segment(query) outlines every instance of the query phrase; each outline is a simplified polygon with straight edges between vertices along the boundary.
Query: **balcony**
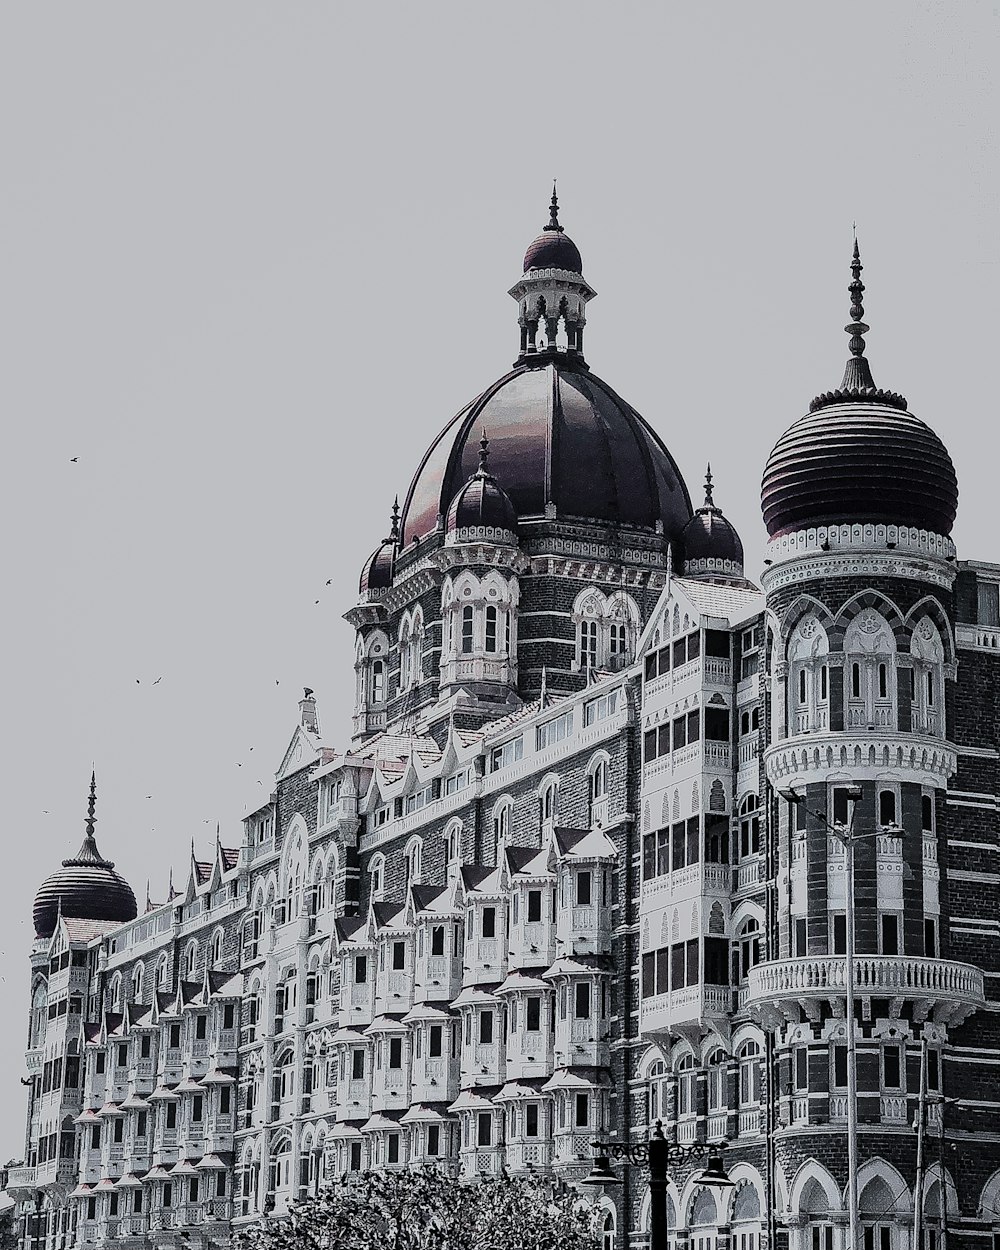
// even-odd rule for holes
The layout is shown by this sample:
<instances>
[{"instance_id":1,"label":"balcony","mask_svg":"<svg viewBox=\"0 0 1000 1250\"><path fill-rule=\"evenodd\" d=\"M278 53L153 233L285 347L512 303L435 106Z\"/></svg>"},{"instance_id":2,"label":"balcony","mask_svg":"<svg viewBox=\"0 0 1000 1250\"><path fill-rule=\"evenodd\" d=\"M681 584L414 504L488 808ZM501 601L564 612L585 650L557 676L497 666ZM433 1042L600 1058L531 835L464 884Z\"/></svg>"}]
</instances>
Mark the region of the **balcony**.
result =
<instances>
[{"instance_id":1,"label":"balcony","mask_svg":"<svg viewBox=\"0 0 1000 1250\"><path fill-rule=\"evenodd\" d=\"M642 1033L660 1033L671 1032L680 1025L727 1017L732 1009L732 990L727 986L717 986L697 984L643 999L641 1003L640 1025Z\"/></svg>"},{"instance_id":2,"label":"balcony","mask_svg":"<svg viewBox=\"0 0 1000 1250\"><path fill-rule=\"evenodd\" d=\"M9 1170L6 1191L13 1194L17 1191L27 1192L33 1190L35 1186L36 1171L35 1167L14 1167Z\"/></svg>"},{"instance_id":3,"label":"balcony","mask_svg":"<svg viewBox=\"0 0 1000 1250\"><path fill-rule=\"evenodd\" d=\"M855 782L879 780L889 768L902 780L931 788L945 788L948 780L957 769L957 753L954 747L940 738L885 729L871 729L866 726L839 732L817 732L785 739L768 747L765 753L765 767L768 780L777 790L814 783L826 783L831 772L844 771Z\"/></svg>"},{"instance_id":4,"label":"balcony","mask_svg":"<svg viewBox=\"0 0 1000 1250\"><path fill-rule=\"evenodd\" d=\"M963 963L925 958L899 956L855 955L855 992L858 997L901 998L917 1002L913 1016L920 1022L932 1014L936 1022L958 1025L985 1003L983 974L977 967ZM772 1028L783 1022L798 1023L801 1009L809 1017L818 1018L820 1002L836 1003L846 995L846 957L835 955L782 960L760 964L749 972L749 1010L765 1027Z\"/></svg>"}]
</instances>

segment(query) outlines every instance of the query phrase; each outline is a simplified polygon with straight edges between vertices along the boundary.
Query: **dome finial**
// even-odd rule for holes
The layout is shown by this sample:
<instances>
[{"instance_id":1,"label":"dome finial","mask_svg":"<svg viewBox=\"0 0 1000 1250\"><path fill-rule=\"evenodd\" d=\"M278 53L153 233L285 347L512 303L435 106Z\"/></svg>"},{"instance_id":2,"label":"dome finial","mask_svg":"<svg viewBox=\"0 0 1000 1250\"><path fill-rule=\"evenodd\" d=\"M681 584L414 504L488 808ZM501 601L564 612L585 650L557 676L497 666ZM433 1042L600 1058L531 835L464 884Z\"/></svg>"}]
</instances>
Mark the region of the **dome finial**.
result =
<instances>
[{"instance_id":1,"label":"dome finial","mask_svg":"<svg viewBox=\"0 0 1000 1250\"><path fill-rule=\"evenodd\" d=\"M852 280L848 288L851 298L850 312L851 320L844 330L851 336L849 346L851 356L846 365L842 386L842 390L861 390L876 387L865 354L864 334L871 328L863 322L864 309L862 301L865 286L860 277L863 267L861 262L855 222L853 252L851 266Z\"/></svg>"},{"instance_id":2,"label":"dome finial","mask_svg":"<svg viewBox=\"0 0 1000 1250\"><path fill-rule=\"evenodd\" d=\"M713 479L710 464L709 462L706 469L705 486L705 507L714 507L713 492Z\"/></svg>"},{"instance_id":3,"label":"dome finial","mask_svg":"<svg viewBox=\"0 0 1000 1250\"><path fill-rule=\"evenodd\" d=\"M398 542L399 536L399 524L400 512L397 493L395 497L391 512L391 523L390 528L389 541Z\"/></svg>"},{"instance_id":4,"label":"dome finial","mask_svg":"<svg viewBox=\"0 0 1000 1250\"><path fill-rule=\"evenodd\" d=\"M478 473L479 475L484 476L488 475L489 445L489 441L486 435L485 427L483 425L480 443Z\"/></svg>"},{"instance_id":5,"label":"dome finial","mask_svg":"<svg viewBox=\"0 0 1000 1250\"><path fill-rule=\"evenodd\" d=\"M96 769L92 767L92 774L88 802L88 809L85 821L86 831L86 837L93 840L94 834L94 825L96 822Z\"/></svg>"},{"instance_id":6,"label":"dome finial","mask_svg":"<svg viewBox=\"0 0 1000 1250\"><path fill-rule=\"evenodd\" d=\"M553 231L561 233L565 230L558 221L558 203L556 186L556 182L554 178L553 185L552 195L549 208L550 219L544 228L547 231Z\"/></svg>"}]
</instances>

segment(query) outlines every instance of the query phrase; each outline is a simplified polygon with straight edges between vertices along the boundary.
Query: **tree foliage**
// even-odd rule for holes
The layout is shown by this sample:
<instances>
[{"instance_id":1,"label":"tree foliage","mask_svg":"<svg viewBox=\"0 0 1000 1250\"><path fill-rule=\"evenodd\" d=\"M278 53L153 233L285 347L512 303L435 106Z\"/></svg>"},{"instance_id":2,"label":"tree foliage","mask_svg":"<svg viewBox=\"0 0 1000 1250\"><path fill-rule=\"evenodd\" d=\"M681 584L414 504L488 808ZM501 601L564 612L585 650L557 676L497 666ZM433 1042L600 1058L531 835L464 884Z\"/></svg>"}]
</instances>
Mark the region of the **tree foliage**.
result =
<instances>
[{"instance_id":1,"label":"tree foliage","mask_svg":"<svg viewBox=\"0 0 1000 1250\"><path fill-rule=\"evenodd\" d=\"M463 1184L436 1167L425 1167L389 1172L364 1172L326 1187L318 1195L290 1205L287 1217L269 1217L237 1234L237 1250L597 1250L599 1240L593 1207L571 1191L558 1192L546 1179L534 1177L485 1177L473 1184Z\"/></svg>"}]
</instances>

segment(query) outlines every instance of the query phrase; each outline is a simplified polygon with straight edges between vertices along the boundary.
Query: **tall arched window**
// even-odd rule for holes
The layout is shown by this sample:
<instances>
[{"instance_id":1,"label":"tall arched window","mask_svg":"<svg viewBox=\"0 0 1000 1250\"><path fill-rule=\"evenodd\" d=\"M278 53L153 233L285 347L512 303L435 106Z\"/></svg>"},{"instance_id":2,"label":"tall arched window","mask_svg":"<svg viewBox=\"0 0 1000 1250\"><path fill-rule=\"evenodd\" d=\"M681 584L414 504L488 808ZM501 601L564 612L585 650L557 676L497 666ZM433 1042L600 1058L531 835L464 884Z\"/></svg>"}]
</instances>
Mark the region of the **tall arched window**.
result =
<instances>
[{"instance_id":1,"label":"tall arched window","mask_svg":"<svg viewBox=\"0 0 1000 1250\"><path fill-rule=\"evenodd\" d=\"M595 823L605 823L608 815L608 762L606 757L600 756L591 763L588 776L588 822L592 828Z\"/></svg>"},{"instance_id":2,"label":"tall arched window","mask_svg":"<svg viewBox=\"0 0 1000 1250\"><path fill-rule=\"evenodd\" d=\"M850 623L844 636L846 721L848 727L867 728L895 728L897 724L896 711L896 649L895 638L887 620L873 608L865 608Z\"/></svg>"},{"instance_id":3,"label":"tall arched window","mask_svg":"<svg viewBox=\"0 0 1000 1250\"><path fill-rule=\"evenodd\" d=\"M386 697L385 674L385 660L377 658L371 662L370 671L369 694L369 700L374 706L383 703Z\"/></svg>"},{"instance_id":4,"label":"tall arched window","mask_svg":"<svg viewBox=\"0 0 1000 1250\"><path fill-rule=\"evenodd\" d=\"M498 864L508 843L511 829L512 800L506 796L498 801L493 812L493 865Z\"/></svg>"},{"instance_id":5,"label":"tall arched window","mask_svg":"<svg viewBox=\"0 0 1000 1250\"><path fill-rule=\"evenodd\" d=\"M194 980L197 965L198 949L198 941L192 940L188 945L185 951L184 968L184 974L186 980Z\"/></svg>"},{"instance_id":6,"label":"tall arched window","mask_svg":"<svg viewBox=\"0 0 1000 1250\"><path fill-rule=\"evenodd\" d=\"M422 840L418 837L413 837L408 844L404 852L405 880L403 889L408 889L411 885L421 883Z\"/></svg>"},{"instance_id":7,"label":"tall arched window","mask_svg":"<svg viewBox=\"0 0 1000 1250\"><path fill-rule=\"evenodd\" d=\"M760 928L758 920L751 916L742 922L737 931L734 949L734 960L737 966L735 980L742 986L746 984L750 969L760 962L761 955L760 944Z\"/></svg>"},{"instance_id":8,"label":"tall arched window","mask_svg":"<svg viewBox=\"0 0 1000 1250\"><path fill-rule=\"evenodd\" d=\"M940 633L932 620L927 616L918 622L911 639L912 668L910 673L911 721L913 731L938 736L944 733L943 700L943 674L944 650Z\"/></svg>"},{"instance_id":9,"label":"tall arched window","mask_svg":"<svg viewBox=\"0 0 1000 1250\"><path fill-rule=\"evenodd\" d=\"M554 780L544 782L539 801L540 819L543 826L551 825L556 820L558 801L558 782Z\"/></svg>"},{"instance_id":10,"label":"tall arched window","mask_svg":"<svg viewBox=\"0 0 1000 1250\"><path fill-rule=\"evenodd\" d=\"M697 1070L695 1058L692 1054L688 1053L681 1058L676 1067L677 1077L677 1112L678 1118L696 1114L696 1092Z\"/></svg>"},{"instance_id":11,"label":"tall arched window","mask_svg":"<svg viewBox=\"0 0 1000 1250\"><path fill-rule=\"evenodd\" d=\"M474 607L466 605L462 610L461 625L461 650L463 654L471 654L474 648Z\"/></svg>"},{"instance_id":12,"label":"tall arched window","mask_svg":"<svg viewBox=\"0 0 1000 1250\"><path fill-rule=\"evenodd\" d=\"M487 653L496 653L498 649L498 609L490 604L485 611L485 649Z\"/></svg>"},{"instance_id":13,"label":"tall arched window","mask_svg":"<svg viewBox=\"0 0 1000 1250\"><path fill-rule=\"evenodd\" d=\"M370 862L368 867L370 890L370 895L373 900L377 901L382 898L384 887L385 861L383 854L376 854Z\"/></svg>"},{"instance_id":14,"label":"tall arched window","mask_svg":"<svg viewBox=\"0 0 1000 1250\"><path fill-rule=\"evenodd\" d=\"M140 1003L142 998L144 971L144 966L140 963L135 965L132 974L132 1001L136 1003Z\"/></svg>"},{"instance_id":15,"label":"tall arched window","mask_svg":"<svg viewBox=\"0 0 1000 1250\"><path fill-rule=\"evenodd\" d=\"M169 973L168 960L165 952L159 956L156 967L156 983L157 989L162 990L167 989L169 984Z\"/></svg>"},{"instance_id":16,"label":"tall arched window","mask_svg":"<svg viewBox=\"0 0 1000 1250\"><path fill-rule=\"evenodd\" d=\"M616 670L628 665L634 657L641 618L635 601L623 592L616 592L607 597L596 587L581 592L574 605L573 618L577 628L577 645L576 666L581 670L607 669Z\"/></svg>"},{"instance_id":17,"label":"tall arched window","mask_svg":"<svg viewBox=\"0 0 1000 1250\"><path fill-rule=\"evenodd\" d=\"M710 1053L706 1061L707 1073L707 1101L709 1113L724 1111L727 1106L726 1081L726 1056L724 1051L719 1048Z\"/></svg>"},{"instance_id":18,"label":"tall arched window","mask_svg":"<svg viewBox=\"0 0 1000 1250\"><path fill-rule=\"evenodd\" d=\"M450 877L456 874L461 864L461 844L462 826L460 821L455 820L448 825L445 832L445 848L447 868Z\"/></svg>"},{"instance_id":19,"label":"tall arched window","mask_svg":"<svg viewBox=\"0 0 1000 1250\"><path fill-rule=\"evenodd\" d=\"M668 1114L667 1089L667 1070L665 1064L658 1060L651 1066L648 1076L648 1124L651 1128L659 1120L665 1119Z\"/></svg>"},{"instance_id":20,"label":"tall arched window","mask_svg":"<svg viewBox=\"0 0 1000 1250\"><path fill-rule=\"evenodd\" d=\"M798 623L789 641L788 647L789 733L799 734L828 729L829 723L829 668L828 661L829 645L826 632L814 614L809 614Z\"/></svg>"},{"instance_id":21,"label":"tall arched window","mask_svg":"<svg viewBox=\"0 0 1000 1250\"><path fill-rule=\"evenodd\" d=\"M223 930L216 930L212 938L210 956L211 968L217 968L221 965L223 957Z\"/></svg>"},{"instance_id":22,"label":"tall arched window","mask_svg":"<svg viewBox=\"0 0 1000 1250\"><path fill-rule=\"evenodd\" d=\"M740 802L739 813L740 836L739 841L739 859L746 859L758 854L760 850L760 821L758 807L758 796L751 792Z\"/></svg>"},{"instance_id":23,"label":"tall arched window","mask_svg":"<svg viewBox=\"0 0 1000 1250\"><path fill-rule=\"evenodd\" d=\"M761 1094L761 1046L755 1039L749 1039L740 1045L737 1054L739 1069L739 1103L741 1110L759 1106Z\"/></svg>"},{"instance_id":24,"label":"tall arched window","mask_svg":"<svg viewBox=\"0 0 1000 1250\"><path fill-rule=\"evenodd\" d=\"M111 982L109 995L110 1003L110 1009L114 1012L120 1011L122 1006L122 978L120 973L116 973Z\"/></svg>"}]
</instances>

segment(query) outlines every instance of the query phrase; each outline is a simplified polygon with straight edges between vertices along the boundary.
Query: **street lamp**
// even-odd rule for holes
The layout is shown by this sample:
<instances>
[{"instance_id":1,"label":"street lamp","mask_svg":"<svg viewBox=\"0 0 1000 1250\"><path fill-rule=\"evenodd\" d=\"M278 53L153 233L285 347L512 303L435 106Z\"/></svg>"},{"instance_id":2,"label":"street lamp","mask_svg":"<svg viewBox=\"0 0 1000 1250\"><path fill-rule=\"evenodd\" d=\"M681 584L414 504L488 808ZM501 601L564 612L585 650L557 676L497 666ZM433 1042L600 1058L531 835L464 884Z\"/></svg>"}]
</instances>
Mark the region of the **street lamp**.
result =
<instances>
[{"instance_id":1,"label":"street lamp","mask_svg":"<svg viewBox=\"0 0 1000 1250\"><path fill-rule=\"evenodd\" d=\"M649 1250L668 1250L667 1201L668 1169L695 1159L707 1158L707 1165L697 1180L714 1188L728 1188L734 1184L726 1173L722 1158L725 1142L711 1145L696 1143L685 1146L667 1142L663 1134L661 1121L657 1120L652 1136L646 1141L626 1142L596 1141L591 1144L596 1154L592 1171L581 1183L596 1186L615 1186L624 1183L612 1170L611 1160L634 1166L647 1165L649 1176L650 1204L650 1233Z\"/></svg>"},{"instance_id":2,"label":"street lamp","mask_svg":"<svg viewBox=\"0 0 1000 1250\"><path fill-rule=\"evenodd\" d=\"M854 846L857 841L881 835L902 838L903 830L897 825L887 825L866 833L856 833L854 827L857 805L863 796L863 787L853 784L842 787L849 805L849 818L846 825L829 821L825 814L806 807L806 798L790 788L777 791L791 806L800 806L814 819L823 824L844 848L846 873L846 995L847 1047L847 1104L849 1242L850 1250L857 1250L859 1242L859 1219L857 1181L858 1166L857 1080L855 1022L855 923L854 900Z\"/></svg>"}]
</instances>

